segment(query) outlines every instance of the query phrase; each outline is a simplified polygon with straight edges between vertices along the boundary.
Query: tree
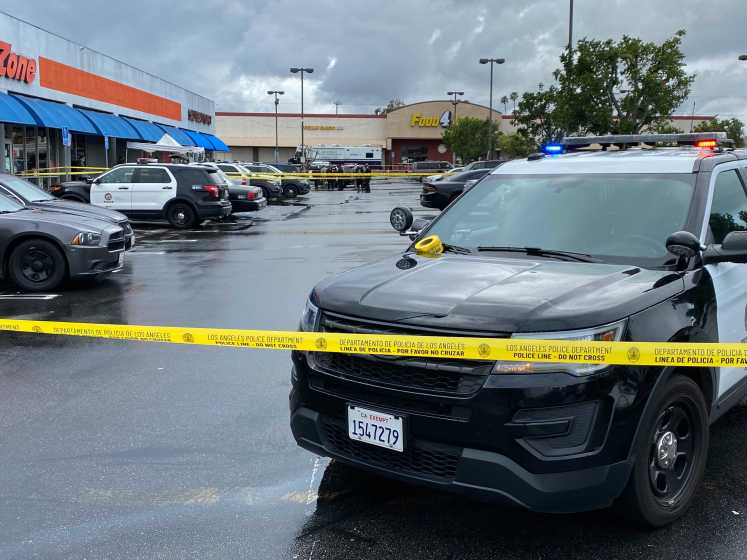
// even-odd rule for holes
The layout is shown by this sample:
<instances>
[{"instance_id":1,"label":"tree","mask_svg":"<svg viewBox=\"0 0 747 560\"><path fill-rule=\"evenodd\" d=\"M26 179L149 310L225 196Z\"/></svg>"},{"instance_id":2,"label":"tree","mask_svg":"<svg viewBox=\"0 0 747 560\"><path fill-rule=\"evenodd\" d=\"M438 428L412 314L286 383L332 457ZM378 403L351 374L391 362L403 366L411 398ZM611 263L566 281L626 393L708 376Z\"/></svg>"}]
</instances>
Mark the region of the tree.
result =
<instances>
[{"instance_id":1,"label":"tree","mask_svg":"<svg viewBox=\"0 0 747 560\"><path fill-rule=\"evenodd\" d=\"M513 104L513 111L515 114L517 106L517 101L519 97L519 96L518 92L514 91L513 93L512 91L509 97Z\"/></svg>"},{"instance_id":2,"label":"tree","mask_svg":"<svg viewBox=\"0 0 747 560\"><path fill-rule=\"evenodd\" d=\"M680 48L685 32L680 30L671 38L659 44L625 36L618 42L583 39L578 42L575 49L563 53L560 58L561 66L553 74L556 83L535 93L525 93L522 97L515 123L540 142L558 138L550 136L537 136L532 133L538 129L529 122L529 118L536 118L542 107L551 108L554 113L549 120L553 126L538 127L540 132L576 134L638 133L668 119L671 114L689 95L694 76L686 73L683 53Z\"/></svg>"},{"instance_id":3,"label":"tree","mask_svg":"<svg viewBox=\"0 0 747 560\"><path fill-rule=\"evenodd\" d=\"M494 122L472 117L462 117L443 132L443 142L464 162L476 160L489 151L491 130L496 140L498 135L498 125Z\"/></svg>"},{"instance_id":4,"label":"tree","mask_svg":"<svg viewBox=\"0 0 747 560\"><path fill-rule=\"evenodd\" d=\"M646 130L652 133L663 134L677 134L685 132L669 122L665 121L660 121L655 123Z\"/></svg>"},{"instance_id":5,"label":"tree","mask_svg":"<svg viewBox=\"0 0 747 560\"><path fill-rule=\"evenodd\" d=\"M503 133L499 132L498 139L498 147L500 151L502 159L510 159L523 158L536 151L536 146L534 142L524 134L518 133Z\"/></svg>"},{"instance_id":6,"label":"tree","mask_svg":"<svg viewBox=\"0 0 747 560\"><path fill-rule=\"evenodd\" d=\"M374 114L379 115L384 115L389 113L396 109L405 105L404 101L399 98L395 97L389 101L385 107L376 108L374 111Z\"/></svg>"},{"instance_id":7,"label":"tree","mask_svg":"<svg viewBox=\"0 0 747 560\"><path fill-rule=\"evenodd\" d=\"M518 105L518 112L514 113L513 122L517 127L519 133L531 139L537 144L541 144L560 139L574 128L570 121L569 104L563 101L563 94L555 84L550 87L533 93L528 92L523 95Z\"/></svg>"},{"instance_id":8,"label":"tree","mask_svg":"<svg viewBox=\"0 0 747 560\"><path fill-rule=\"evenodd\" d=\"M500 102L501 103L503 104L504 108L504 114L507 113L507 109L509 98L505 95L501 97Z\"/></svg>"},{"instance_id":9,"label":"tree","mask_svg":"<svg viewBox=\"0 0 747 560\"><path fill-rule=\"evenodd\" d=\"M744 126L741 120L735 118L719 120L718 118L714 118L709 121L703 122L697 125L693 128L693 132L715 132L722 131L727 133L727 137L735 141L735 147L744 147Z\"/></svg>"}]
</instances>

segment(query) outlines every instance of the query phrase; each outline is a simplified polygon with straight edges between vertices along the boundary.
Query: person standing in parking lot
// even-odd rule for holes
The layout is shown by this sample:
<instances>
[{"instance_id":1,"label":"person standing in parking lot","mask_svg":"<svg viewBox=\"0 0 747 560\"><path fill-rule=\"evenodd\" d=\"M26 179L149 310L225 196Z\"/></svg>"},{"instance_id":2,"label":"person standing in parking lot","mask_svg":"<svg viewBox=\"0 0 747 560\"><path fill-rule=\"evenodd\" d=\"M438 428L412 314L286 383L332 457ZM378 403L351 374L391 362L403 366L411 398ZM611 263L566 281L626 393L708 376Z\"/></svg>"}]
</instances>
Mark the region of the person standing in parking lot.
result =
<instances>
[{"instance_id":1,"label":"person standing in parking lot","mask_svg":"<svg viewBox=\"0 0 747 560\"><path fill-rule=\"evenodd\" d=\"M368 164L364 164L362 171L364 173L364 177L361 179L362 183L362 188L363 192L371 192L370 187L370 183L371 179L370 175L371 171Z\"/></svg>"}]
</instances>

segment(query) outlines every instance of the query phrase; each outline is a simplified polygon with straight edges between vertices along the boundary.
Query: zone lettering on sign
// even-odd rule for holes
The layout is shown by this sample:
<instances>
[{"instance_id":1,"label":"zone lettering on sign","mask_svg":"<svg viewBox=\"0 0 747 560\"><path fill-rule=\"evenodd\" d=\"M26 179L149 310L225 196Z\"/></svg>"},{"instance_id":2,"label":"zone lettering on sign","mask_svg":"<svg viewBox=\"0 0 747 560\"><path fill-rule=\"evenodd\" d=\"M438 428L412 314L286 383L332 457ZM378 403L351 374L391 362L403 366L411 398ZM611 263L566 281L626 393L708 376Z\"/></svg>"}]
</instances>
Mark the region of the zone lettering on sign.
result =
<instances>
[{"instance_id":1,"label":"zone lettering on sign","mask_svg":"<svg viewBox=\"0 0 747 560\"><path fill-rule=\"evenodd\" d=\"M0 77L22 81L30 84L35 80L37 64L36 59L20 55L12 51L12 45L6 42L0 41Z\"/></svg>"}]
</instances>

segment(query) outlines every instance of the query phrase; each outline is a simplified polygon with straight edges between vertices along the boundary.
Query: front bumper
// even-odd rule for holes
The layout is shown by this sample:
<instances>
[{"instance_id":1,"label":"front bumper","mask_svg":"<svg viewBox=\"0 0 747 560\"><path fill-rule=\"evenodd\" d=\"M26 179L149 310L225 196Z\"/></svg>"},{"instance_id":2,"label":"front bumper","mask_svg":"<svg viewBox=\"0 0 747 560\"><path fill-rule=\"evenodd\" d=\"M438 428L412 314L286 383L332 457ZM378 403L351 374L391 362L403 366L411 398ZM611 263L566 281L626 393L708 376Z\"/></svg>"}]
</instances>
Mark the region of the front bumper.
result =
<instances>
[{"instance_id":1,"label":"front bumper","mask_svg":"<svg viewBox=\"0 0 747 560\"><path fill-rule=\"evenodd\" d=\"M438 192L430 192L428 193L422 193L420 196L420 200L421 206L428 208L432 208L441 210L445 208L448 204L448 200L445 196Z\"/></svg>"},{"instance_id":2,"label":"front bumper","mask_svg":"<svg viewBox=\"0 0 747 560\"><path fill-rule=\"evenodd\" d=\"M124 258L124 251L110 251L105 247L88 247L68 246L66 249L68 259L69 275L71 278L93 276L119 271L123 268Z\"/></svg>"},{"instance_id":3,"label":"front bumper","mask_svg":"<svg viewBox=\"0 0 747 560\"><path fill-rule=\"evenodd\" d=\"M642 399L635 398L622 403L616 398L626 375L623 368L614 368L587 381L559 373L527 376L488 376L482 387L469 396L451 397L391 389L354 379L331 376L309 367L304 353L294 353L293 387L290 398L292 432L298 444L311 451L394 478L452 491L478 498L518 505L536 511L565 513L599 509L611 505L625 487L631 471L629 452L636 426L642 410ZM400 453L349 440L347 434L346 410L349 403L402 416L405 423L405 453Z\"/></svg>"}]
</instances>

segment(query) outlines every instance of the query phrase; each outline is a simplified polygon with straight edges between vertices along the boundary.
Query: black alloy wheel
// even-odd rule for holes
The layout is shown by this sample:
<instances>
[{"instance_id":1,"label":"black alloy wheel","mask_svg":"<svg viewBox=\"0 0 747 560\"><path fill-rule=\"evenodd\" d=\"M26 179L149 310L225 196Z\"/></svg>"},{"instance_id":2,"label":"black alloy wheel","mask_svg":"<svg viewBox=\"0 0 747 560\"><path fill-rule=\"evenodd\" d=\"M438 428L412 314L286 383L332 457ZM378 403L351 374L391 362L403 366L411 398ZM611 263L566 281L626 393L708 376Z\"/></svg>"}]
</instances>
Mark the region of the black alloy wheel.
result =
<instances>
[{"instance_id":1,"label":"black alloy wheel","mask_svg":"<svg viewBox=\"0 0 747 560\"><path fill-rule=\"evenodd\" d=\"M167 213L167 219L172 226L182 229L194 226L196 222L196 216L194 211L190 205L182 202L177 202L170 206Z\"/></svg>"},{"instance_id":2,"label":"black alloy wheel","mask_svg":"<svg viewBox=\"0 0 747 560\"><path fill-rule=\"evenodd\" d=\"M708 424L708 409L703 395L698 385L691 378L681 375L673 375L651 398L650 405L640 427L633 452L635 458L631 477L619 503L624 514L630 518L651 527L659 527L669 524L682 516L690 505L703 476L707 457L709 437Z\"/></svg>"},{"instance_id":3,"label":"black alloy wheel","mask_svg":"<svg viewBox=\"0 0 747 560\"><path fill-rule=\"evenodd\" d=\"M66 261L64 255L52 242L40 239L35 239L21 242L12 252L8 264L8 273L11 281L22 290L32 292L52 290L58 287L66 277Z\"/></svg>"}]
</instances>

